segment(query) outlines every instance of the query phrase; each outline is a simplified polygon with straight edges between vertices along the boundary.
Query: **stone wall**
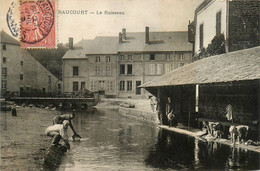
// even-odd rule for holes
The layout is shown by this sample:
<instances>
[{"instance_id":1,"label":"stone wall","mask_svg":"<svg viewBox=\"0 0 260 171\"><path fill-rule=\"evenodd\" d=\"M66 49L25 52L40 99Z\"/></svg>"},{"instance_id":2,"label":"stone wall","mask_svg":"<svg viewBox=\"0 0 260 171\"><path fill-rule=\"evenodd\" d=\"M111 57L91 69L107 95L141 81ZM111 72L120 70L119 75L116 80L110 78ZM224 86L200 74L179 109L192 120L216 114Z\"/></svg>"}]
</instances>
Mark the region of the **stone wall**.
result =
<instances>
[{"instance_id":1,"label":"stone wall","mask_svg":"<svg viewBox=\"0 0 260 171\"><path fill-rule=\"evenodd\" d=\"M134 118L134 119L143 121L153 123L158 123L159 121L157 115L157 113L156 112L152 112L148 111L140 110L132 108L129 108L119 107L119 114L132 118Z\"/></svg>"},{"instance_id":2,"label":"stone wall","mask_svg":"<svg viewBox=\"0 0 260 171\"><path fill-rule=\"evenodd\" d=\"M229 44L229 52L253 47L258 46L260 45L260 1L258 0L247 1L239 0L234 0L229 2L229 40L228 38Z\"/></svg>"}]
</instances>

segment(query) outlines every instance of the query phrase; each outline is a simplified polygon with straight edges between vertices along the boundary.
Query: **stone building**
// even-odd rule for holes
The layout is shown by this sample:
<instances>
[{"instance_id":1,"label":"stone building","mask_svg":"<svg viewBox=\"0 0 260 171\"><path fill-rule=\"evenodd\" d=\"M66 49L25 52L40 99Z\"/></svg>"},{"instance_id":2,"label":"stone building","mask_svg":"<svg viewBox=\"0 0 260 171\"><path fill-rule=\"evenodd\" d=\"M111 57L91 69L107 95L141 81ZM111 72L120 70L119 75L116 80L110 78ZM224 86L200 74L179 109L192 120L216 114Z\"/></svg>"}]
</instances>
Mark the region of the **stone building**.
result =
<instances>
[{"instance_id":1,"label":"stone building","mask_svg":"<svg viewBox=\"0 0 260 171\"><path fill-rule=\"evenodd\" d=\"M118 37L97 37L93 40L83 40L78 43L74 47L72 38L70 38L69 46L69 50L63 57L63 65L62 69L63 81L63 92L76 92L83 91L87 89L93 92L99 92L108 96L116 96L117 85L116 84L117 51L118 43Z\"/></svg>"},{"instance_id":2,"label":"stone building","mask_svg":"<svg viewBox=\"0 0 260 171\"><path fill-rule=\"evenodd\" d=\"M109 97L145 97L150 94L145 90L141 90L138 86L152 79L169 72L176 68L191 62L192 52L192 44L188 43L188 36L187 32L149 32L149 28L147 26L145 32L130 32L128 34L124 28L118 37L110 37L106 36L102 37L97 37L93 40L83 40L73 46L72 39L70 39L70 50L63 56L63 88L64 92L78 91L85 88L94 91L98 91L99 93Z\"/></svg>"},{"instance_id":3,"label":"stone building","mask_svg":"<svg viewBox=\"0 0 260 171\"><path fill-rule=\"evenodd\" d=\"M57 90L57 85L58 79L53 75L34 58L30 54L27 50L21 48L19 42L3 31L1 31L1 51L0 55L1 59L1 94L3 97L7 93L16 93L17 95L26 94L26 93L31 94L37 92L43 93L54 92Z\"/></svg>"},{"instance_id":4,"label":"stone building","mask_svg":"<svg viewBox=\"0 0 260 171\"><path fill-rule=\"evenodd\" d=\"M245 1L245 0L222 1L220 0L204 0L197 8L195 11L194 20L189 26L189 42L194 43L194 55L196 55L200 52L202 48L207 48L210 43L214 37L223 34L226 41L226 52L228 52L259 46L260 44L260 1L256 0Z\"/></svg>"}]
</instances>

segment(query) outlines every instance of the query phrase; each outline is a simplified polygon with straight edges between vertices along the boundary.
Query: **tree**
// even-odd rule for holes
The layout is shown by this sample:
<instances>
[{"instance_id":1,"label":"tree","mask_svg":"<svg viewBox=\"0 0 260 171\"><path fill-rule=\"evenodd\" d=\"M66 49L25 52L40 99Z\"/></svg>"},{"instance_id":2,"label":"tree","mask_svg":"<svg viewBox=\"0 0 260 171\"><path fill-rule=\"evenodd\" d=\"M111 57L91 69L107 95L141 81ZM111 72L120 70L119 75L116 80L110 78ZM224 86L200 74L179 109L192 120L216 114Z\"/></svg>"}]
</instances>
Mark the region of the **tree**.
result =
<instances>
[{"instance_id":1,"label":"tree","mask_svg":"<svg viewBox=\"0 0 260 171\"><path fill-rule=\"evenodd\" d=\"M226 53L225 45L226 43L225 39L223 34L218 35L220 36L215 36L212 40L210 44L209 44L207 48L202 48L200 52L200 53L195 56L194 57L195 62L197 60L211 56L217 55L221 54Z\"/></svg>"},{"instance_id":2,"label":"tree","mask_svg":"<svg viewBox=\"0 0 260 171\"><path fill-rule=\"evenodd\" d=\"M65 45L61 44L57 44L57 49L30 49L28 50L30 54L46 68L55 76L59 79L63 78L62 77L62 58L67 51L68 49Z\"/></svg>"}]
</instances>

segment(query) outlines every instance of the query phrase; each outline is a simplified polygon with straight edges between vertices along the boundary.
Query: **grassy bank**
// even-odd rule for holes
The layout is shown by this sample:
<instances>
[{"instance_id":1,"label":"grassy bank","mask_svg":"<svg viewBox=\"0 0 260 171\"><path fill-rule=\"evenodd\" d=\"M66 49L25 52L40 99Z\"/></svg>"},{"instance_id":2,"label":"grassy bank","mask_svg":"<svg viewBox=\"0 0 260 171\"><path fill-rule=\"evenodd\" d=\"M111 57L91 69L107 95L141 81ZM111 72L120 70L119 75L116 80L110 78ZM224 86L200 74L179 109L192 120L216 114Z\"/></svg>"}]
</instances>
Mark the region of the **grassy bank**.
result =
<instances>
[{"instance_id":1,"label":"grassy bank","mask_svg":"<svg viewBox=\"0 0 260 171\"><path fill-rule=\"evenodd\" d=\"M42 161L46 150L50 144L51 138L44 135L44 131L46 127L52 124L52 119L57 113L57 111L46 110L37 108L19 107L17 110L17 117L12 116L10 112L1 112L0 117L1 128L0 130L1 134L0 138L1 147L1 151L0 170L36 170L40 170Z\"/></svg>"}]
</instances>

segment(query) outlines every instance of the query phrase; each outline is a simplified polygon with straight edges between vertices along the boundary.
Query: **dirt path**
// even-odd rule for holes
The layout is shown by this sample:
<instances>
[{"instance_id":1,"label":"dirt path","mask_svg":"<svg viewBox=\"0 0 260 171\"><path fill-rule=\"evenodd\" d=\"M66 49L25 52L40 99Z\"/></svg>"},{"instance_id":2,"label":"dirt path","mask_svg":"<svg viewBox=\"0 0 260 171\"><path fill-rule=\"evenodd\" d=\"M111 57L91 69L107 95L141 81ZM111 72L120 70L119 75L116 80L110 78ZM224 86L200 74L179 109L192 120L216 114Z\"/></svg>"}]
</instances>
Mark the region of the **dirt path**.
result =
<instances>
[{"instance_id":1,"label":"dirt path","mask_svg":"<svg viewBox=\"0 0 260 171\"><path fill-rule=\"evenodd\" d=\"M0 170L6 171L13 170L20 170L24 171L29 170L40 170L42 160L44 156L46 150L51 142L51 138L44 136L44 131L46 127L52 124L52 119L57 113L57 111L48 110L36 108L19 107L21 108L17 108L17 117L12 116L10 111L6 113L2 112L0 114L0 134L1 132L0 141L1 149L0 153L1 157L0 162Z\"/></svg>"}]
</instances>

